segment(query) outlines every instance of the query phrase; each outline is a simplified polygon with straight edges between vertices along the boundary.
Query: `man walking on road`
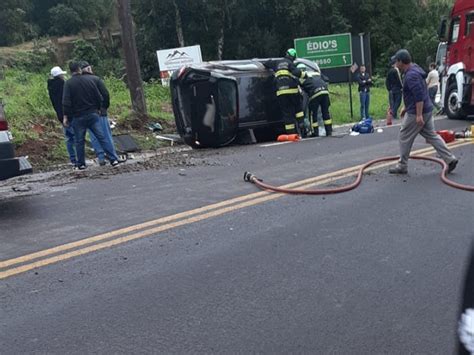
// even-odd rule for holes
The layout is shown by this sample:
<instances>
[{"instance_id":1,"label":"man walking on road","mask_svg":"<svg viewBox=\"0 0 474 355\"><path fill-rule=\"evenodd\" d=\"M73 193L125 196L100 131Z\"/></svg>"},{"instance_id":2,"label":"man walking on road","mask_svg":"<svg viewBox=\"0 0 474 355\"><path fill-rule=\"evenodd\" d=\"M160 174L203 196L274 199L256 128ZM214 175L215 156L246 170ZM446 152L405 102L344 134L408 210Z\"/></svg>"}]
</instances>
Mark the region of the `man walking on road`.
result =
<instances>
[{"instance_id":1,"label":"man walking on road","mask_svg":"<svg viewBox=\"0 0 474 355\"><path fill-rule=\"evenodd\" d=\"M417 135L420 134L432 145L440 156L448 165L448 173L452 172L456 167L458 160L451 152L444 141L435 131L433 119L432 115L433 105L429 97L427 87L425 80L427 75L417 64L413 63L410 53L405 49L400 49L392 59L395 60L396 66L404 73L403 94L404 107L401 114L403 119L399 135L400 157L399 163L394 167L389 169L390 174L407 174L408 170L408 160L413 143Z\"/></svg>"},{"instance_id":2,"label":"man walking on road","mask_svg":"<svg viewBox=\"0 0 474 355\"><path fill-rule=\"evenodd\" d=\"M90 129L96 137L110 160L112 166L119 165L118 158L114 151L113 146L106 140L100 124L99 112L102 105L103 98L94 82L81 74L80 64L73 61L70 65L70 69L72 76L64 85L63 101L64 119L64 126L68 127L71 121L74 130L77 158L77 167L80 171L86 168L85 159L85 138L86 130Z\"/></svg>"}]
</instances>

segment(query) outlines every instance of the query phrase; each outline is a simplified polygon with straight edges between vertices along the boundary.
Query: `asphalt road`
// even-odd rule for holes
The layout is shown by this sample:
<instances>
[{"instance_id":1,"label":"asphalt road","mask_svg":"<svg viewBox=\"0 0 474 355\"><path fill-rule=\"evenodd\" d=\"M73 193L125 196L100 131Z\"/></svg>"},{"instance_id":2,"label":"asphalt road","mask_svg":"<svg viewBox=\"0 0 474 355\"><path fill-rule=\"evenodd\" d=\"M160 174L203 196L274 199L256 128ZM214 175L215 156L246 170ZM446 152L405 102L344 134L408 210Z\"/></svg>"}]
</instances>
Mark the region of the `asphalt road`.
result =
<instances>
[{"instance_id":1,"label":"asphalt road","mask_svg":"<svg viewBox=\"0 0 474 355\"><path fill-rule=\"evenodd\" d=\"M366 174L360 188L343 194L322 196L290 196L262 192L242 179L244 170L253 172L270 184L282 185L321 176L364 163L371 159L398 154L397 127L390 127L382 133L352 137L312 139L298 143L268 146L256 145L205 151L206 165L122 174L105 179L82 180L63 188L33 196L0 200L0 353L217 353L412 353L444 354L453 352L461 283L469 245L473 237L474 194L442 185L437 164L411 161L409 176L391 176L385 166ZM451 178L459 183L474 184L474 144L464 144L452 149L461 160ZM439 120L436 128L458 130L467 126L467 122ZM352 180L352 176L333 180L324 186L338 186ZM420 137L415 143L414 152L429 148Z\"/></svg>"}]
</instances>

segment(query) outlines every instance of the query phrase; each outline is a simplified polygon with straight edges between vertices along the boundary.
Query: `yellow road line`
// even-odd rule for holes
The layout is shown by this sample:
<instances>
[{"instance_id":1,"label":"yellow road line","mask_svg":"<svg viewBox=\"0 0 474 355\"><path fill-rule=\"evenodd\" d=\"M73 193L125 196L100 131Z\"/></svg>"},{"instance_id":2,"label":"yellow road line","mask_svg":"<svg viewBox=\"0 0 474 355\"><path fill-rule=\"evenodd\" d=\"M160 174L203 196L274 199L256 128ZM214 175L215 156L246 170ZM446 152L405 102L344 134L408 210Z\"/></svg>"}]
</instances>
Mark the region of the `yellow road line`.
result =
<instances>
[{"instance_id":1,"label":"yellow road line","mask_svg":"<svg viewBox=\"0 0 474 355\"><path fill-rule=\"evenodd\" d=\"M0 273L0 279L1 279L39 267L47 265L81 255L136 239L141 238L183 225L192 223L220 215L225 213L268 201L281 197L283 194L270 194L267 192L260 192L242 196L210 205L147 222L115 231L88 238L75 242L48 249L1 262L0 265L1 268L37 259L41 257L50 255L110 238L159 224L174 221L178 219L191 216L217 208L224 207L224 208L197 216L185 219L178 222L170 223L124 237L117 238L107 242L101 243L74 251L56 256L4 271ZM301 188L307 188L333 181L337 175L337 180L353 175L362 165L344 169L331 173L303 180L282 186L284 188L292 188L298 186ZM427 148L414 152L418 155L428 155L433 153L433 148ZM367 169L367 171L378 169L382 167L394 164L394 162L389 162ZM452 144L451 147L457 147L469 144L471 142L461 142L458 144ZM231 205L242 201L248 201L235 205Z\"/></svg>"}]
</instances>

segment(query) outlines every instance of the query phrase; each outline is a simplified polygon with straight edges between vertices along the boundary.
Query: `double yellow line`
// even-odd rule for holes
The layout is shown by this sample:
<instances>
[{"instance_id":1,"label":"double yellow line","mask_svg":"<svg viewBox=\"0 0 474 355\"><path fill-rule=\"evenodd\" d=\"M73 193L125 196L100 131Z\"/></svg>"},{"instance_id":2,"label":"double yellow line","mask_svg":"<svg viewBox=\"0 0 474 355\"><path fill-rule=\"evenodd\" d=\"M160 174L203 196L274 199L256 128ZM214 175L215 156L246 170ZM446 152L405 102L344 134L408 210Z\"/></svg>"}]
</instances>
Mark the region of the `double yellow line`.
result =
<instances>
[{"instance_id":1,"label":"double yellow line","mask_svg":"<svg viewBox=\"0 0 474 355\"><path fill-rule=\"evenodd\" d=\"M262 191L245 195L195 209L160 218L128 227L105 233L22 256L16 258L0 261L0 280L35 269L96 251L160 233L171 229L201 221L241 209L280 198L284 195ZM306 189L355 175L362 165L358 165L330 173L281 186L285 188L301 188ZM431 147L413 152L417 155L429 155L434 152ZM365 170L370 171L394 164L394 162L388 162ZM472 143L467 141L462 141L449 145L454 148Z\"/></svg>"}]
</instances>

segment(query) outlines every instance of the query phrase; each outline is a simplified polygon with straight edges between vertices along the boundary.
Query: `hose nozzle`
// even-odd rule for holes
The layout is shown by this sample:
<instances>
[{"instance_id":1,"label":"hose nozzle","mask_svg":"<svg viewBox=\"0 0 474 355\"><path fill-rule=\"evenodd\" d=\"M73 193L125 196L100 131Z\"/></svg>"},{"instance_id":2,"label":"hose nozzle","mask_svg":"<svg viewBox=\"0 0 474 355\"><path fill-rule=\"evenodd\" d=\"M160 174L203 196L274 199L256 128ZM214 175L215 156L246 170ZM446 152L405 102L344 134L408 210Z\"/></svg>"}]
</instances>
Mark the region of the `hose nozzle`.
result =
<instances>
[{"instance_id":1,"label":"hose nozzle","mask_svg":"<svg viewBox=\"0 0 474 355\"><path fill-rule=\"evenodd\" d=\"M244 181L249 182L253 182L253 180L252 180L255 176L251 173L246 171L245 173L244 171Z\"/></svg>"}]
</instances>

